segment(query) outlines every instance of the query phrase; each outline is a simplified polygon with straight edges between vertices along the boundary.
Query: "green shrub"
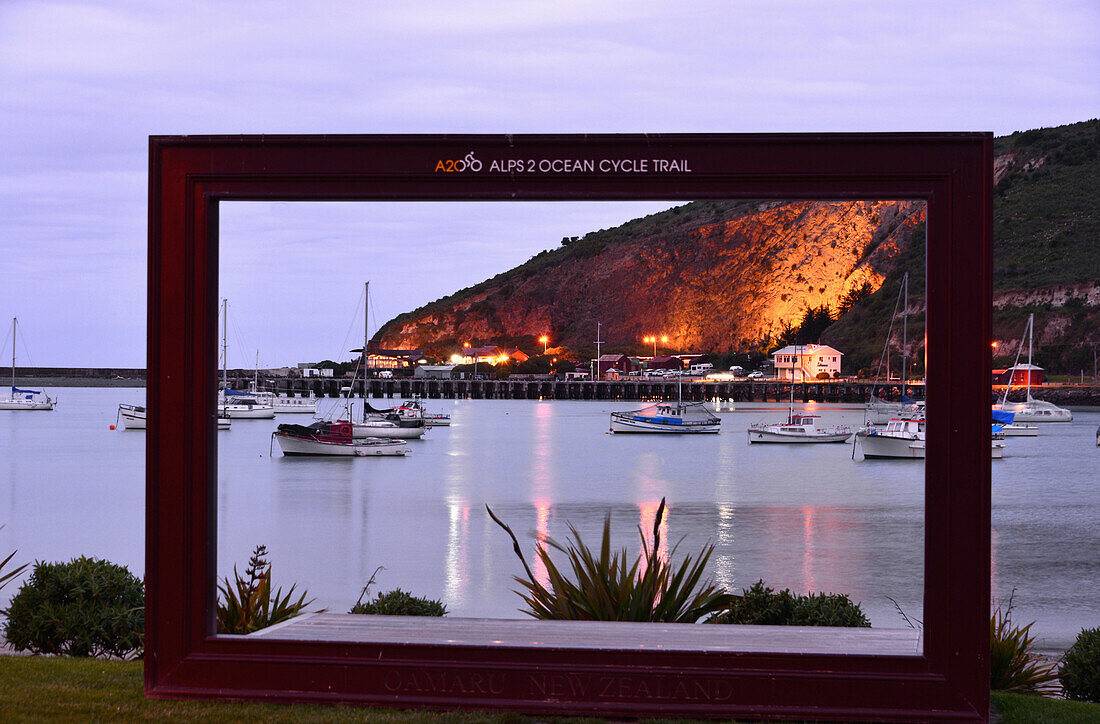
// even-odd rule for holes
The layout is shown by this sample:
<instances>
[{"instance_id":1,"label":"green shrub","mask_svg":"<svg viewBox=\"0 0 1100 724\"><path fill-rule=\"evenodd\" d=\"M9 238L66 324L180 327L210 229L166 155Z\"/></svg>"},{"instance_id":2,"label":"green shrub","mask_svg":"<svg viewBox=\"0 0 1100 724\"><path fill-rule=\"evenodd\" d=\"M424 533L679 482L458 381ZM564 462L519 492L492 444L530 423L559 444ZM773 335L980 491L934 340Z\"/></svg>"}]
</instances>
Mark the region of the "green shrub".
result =
<instances>
[{"instance_id":1,"label":"green shrub","mask_svg":"<svg viewBox=\"0 0 1100 724\"><path fill-rule=\"evenodd\" d=\"M144 630L144 585L127 568L99 559L80 557L65 563L36 562L32 573L10 602L3 634L14 649L43 654L60 654L82 657L107 657L130 658L140 655Z\"/></svg>"},{"instance_id":2,"label":"green shrub","mask_svg":"<svg viewBox=\"0 0 1100 724\"><path fill-rule=\"evenodd\" d=\"M612 555L610 548L610 514L605 518L600 552L597 557L582 540L576 528L569 524L573 542L567 546L550 539L538 544L536 554L546 569L549 587L545 587L536 579L524 558L514 532L487 507L490 517L509 534L527 577L513 577L527 592L516 591L528 607L523 613L538 619L693 623L728 606L730 595L708 582L700 582L714 545L704 547L694 561L687 555L677 568L670 562L676 551L675 546L666 559L658 554L660 546L660 527L665 511L665 499L661 500L654 522L652 540L648 541L639 525L638 529L643 551L630 566L626 548ZM569 580L550 557L550 547L567 555L574 580Z\"/></svg>"},{"instance_id":3,"label":"green shrub","mask_svg":"<svg viewBox=\"0 0 1100 724\"><path fill-rule=\"evenodd\" d=\"M859 605L851 601L847 595L823 593L793 594L787 589L776 592L759 580L739 596L733 596L729 608L708 621L714 623L773 625L863 627L869 627L870 623Z\"/></svg>"},{"instance_id":4,"label":"green shrub","mask_svg":"<svg viewBox=\"0 0 1100 724\"><path fill-rule=\"evenodd\" d=\"M217 629L219 633L232 634L247 634L289 619L299 615L313 600L305 601L306 591L295 602L292 597L296 584L283 596L281 587L273 594L271 590L271 566L264 557L267 553L266 546L258 545L254 550L243 578L234 566L234 580L232 584L227 577L218 587L219 595L217 606Z\"/></svg>"},{"instance_id":5,"label":"green shrub","mask_svg":"<svg viewBox=\"0 0 1100 724\"><path fill-rule=\"evenodd\" d=\"M1069 699L1100 703L1100 628L1082 630L1073 646L1069 649L1063 658L1059 675L1065 696Z\"/></svg>"},{"instance_id":6,"label":"green shrub","mask_svg":"<svg viewBox=\"0 0 1100 724\"><path fill-rule=\"evenodd\" d=\"M415 596L398 588L388 592L378 594L373 601L363 602L361 597L348 613L354 614L361 614L441 617L447 614L446 606L440 601Z\"/></svg>"},{"instance_id":7,"label":"green shrub","mask_svg":"<svg viewBox=\"0 0 1100 724\"><path fill-rule=\"evenodd\" d=\"M1006 608L997 605L990 618L990 686L992 690L1039 693L1052 693L1056 688L1058 673L1055 665L1046 663L1033 651L1034 638L1030 634L1030 629L1034 622L1018 628L1011 623L1011 597Z\"/></svg>"}]
</instances>

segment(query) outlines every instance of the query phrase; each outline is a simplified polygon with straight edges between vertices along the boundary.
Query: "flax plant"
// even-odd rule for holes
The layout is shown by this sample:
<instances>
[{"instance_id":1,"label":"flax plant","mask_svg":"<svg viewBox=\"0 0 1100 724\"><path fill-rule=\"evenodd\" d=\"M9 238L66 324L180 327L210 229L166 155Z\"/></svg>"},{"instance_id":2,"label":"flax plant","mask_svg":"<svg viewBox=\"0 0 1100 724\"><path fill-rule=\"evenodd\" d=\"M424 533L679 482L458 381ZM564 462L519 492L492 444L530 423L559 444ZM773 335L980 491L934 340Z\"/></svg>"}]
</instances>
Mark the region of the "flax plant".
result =
<instances>
[{"instance_id":1,"label":"flax plant","mask_svg":"<svg viewBox=\"0 0 1100 724\"><path fill-rule=\"evenodd\" d=\"M4 568L12 559L16 555L17 551L13 551L12 553L2 560L0 560L0 589L1 589L24 571L29 564L24 564L13 569L5 573ZM0 525L0 529L6 526Z\"/></svg>"},{"instance_id":2,"label":"flax plant","mask_svg":"<svg viewBox=\"0 0 1100 724\"><path fill-rule=\"evenodd\" d=\"M300 614L314 599L305 601L307 593L303 592L297 601L293 600L294 583L284 597L281 587L272 594L271 585L271 565L264 557L267 551L265 546L259 545L255 548L243 578L234 565L234 582L227 578L218 586L219 594L217 609L218 632L228 634L247 634L292 618Z\"/></svg>"},{"instance_id":3,"label":"flax plant","mask_svg":"<svg viewBox=\"0 0 1100 724\"><path fill-rule=\"evenodd\" d=\"M1012 602L1011 596L1005 609L998 603L990 617L991 649L990 663L991 673L991 689L1024 693L1053 694L1060 688L1057 664L1044 662L1033 650L1034 638L1029 632L1034 622L1022 627L1013 626L1011 618Z\"/></svg>"},{"instance_id":4,"label":"flax plant","mask_svg":"<svg viewBox=\"0 0 1100 724\"><path fill-rule=\"evenodd\" d=\"M549 586L544 586L536 579L526 561L513 531L486 506L491 519L505 530L512 539L515 552L522 564L527 577L513 577L524 589L515 591L528 607L519 611L537 619L692 623L728 607L732 597L708 581L701 581L713 549L713 544L704 547L694 559L688 554L677 566L670 562L676 551L677 544L666 559L659 555L661 523L666 512L663 498L654 521L652 538L648 541L642 528L637 526L643 550L631 565L625 548L612 553L610 542L610 514L605 518L599 554L595 553L585 544L576 528L570 523L571 542L563 544L549 538L537 544L536 555L546 569ZM551 557L551 548L567 556L568 569L560 568Z\"/></svg>"}]
</instances>

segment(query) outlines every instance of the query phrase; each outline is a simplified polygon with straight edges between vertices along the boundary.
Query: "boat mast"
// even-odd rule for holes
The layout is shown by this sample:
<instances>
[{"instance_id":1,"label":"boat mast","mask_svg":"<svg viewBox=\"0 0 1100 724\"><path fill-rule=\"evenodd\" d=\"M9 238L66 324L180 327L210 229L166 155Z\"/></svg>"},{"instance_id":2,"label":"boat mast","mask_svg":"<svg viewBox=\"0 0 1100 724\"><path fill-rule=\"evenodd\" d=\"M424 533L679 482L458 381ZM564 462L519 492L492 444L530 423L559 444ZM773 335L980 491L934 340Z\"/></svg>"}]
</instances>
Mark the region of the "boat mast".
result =
<instances>
[{"instance_id":1,"label":"boat mast","mask_svg":"<svg viewBox=\"0 0 1100 724\"><path fill-rule=\"evenodd\" d=\"M223 337L222 344L223 366L223 397L228 403L227 363L228 365L227 354L227 299L223 299Z\"/></svg>"},{"instance_id":2,"label":"boat mast","mask_svg":"<svg viewBox=\"0 0 1100 724\"><path fill-rule=\"evenodd\" d=\"M908 272L906 272L903 277L904 302L903 309L903 334L902 355L903 359L901 379L901 396L903 403L906 397L907 357L907 327L908 305Z\"/></svg>"},{"instance_id":3,"label":"boat mast","mask_svg":"<svg viewBox=\"0 0 1100 724\"><path fill-rule=\"evenodd\" d=\"M1030 382L1032 362L1033 323L1034 315L1033 313L1029 315L1028 328L1028 346L1029 350L1028 363L1028 368L1026 376L1026 391L1025 402L1030 401L1031 400L1030 391Z\"/></svg>"},{"instance_id":4,"label":"boat mast","mask_svg":"<svg viewBox=\"0 0 1100 724\"><path fill-rule=\"evenodd\" d=\"M16 355L17 318L18 317L13 317L12 336L12 343L13 347L12 352L12 363L11 372L12 376L10 396L13 400L15 396L15 377Z\"/></svg>"},{"instance_id":5,"label":"boat mast","mask_svg":"<svg viewBox=\"0 0 1100 724\"><path fill-rule=\"evenodd\" d=\"M367 310L371 305L371 282L363 282L363 353L360 365L363 370L363 421L366 422L366 343L371 340L371 335L369 327L371 318L367 314ZM350 414L347 418L351 419Z\"/></svg>"}]
</instances>

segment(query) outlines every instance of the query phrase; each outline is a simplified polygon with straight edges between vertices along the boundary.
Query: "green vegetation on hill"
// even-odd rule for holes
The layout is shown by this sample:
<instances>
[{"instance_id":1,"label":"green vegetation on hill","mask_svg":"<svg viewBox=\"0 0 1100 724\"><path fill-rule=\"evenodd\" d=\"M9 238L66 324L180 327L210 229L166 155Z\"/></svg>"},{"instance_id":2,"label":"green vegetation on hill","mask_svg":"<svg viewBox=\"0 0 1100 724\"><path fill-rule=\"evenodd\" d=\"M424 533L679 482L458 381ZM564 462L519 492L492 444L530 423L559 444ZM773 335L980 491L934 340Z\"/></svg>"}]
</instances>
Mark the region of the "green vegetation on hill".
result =
<instances>
[{"instance_id":1,"label":"green vegetation on hill","mask_svg":"<svg viewBox=\"0 0 1100 724\"><path fill-rule=\"evenodd\" d=\"M996 290L1029 289L1057 284L1096 281L1100 276L1100 118L1070 125L1019 132L995 140L995 155L1011 154L1014 158L994 189L994 285Z\"/></svg>"}]
</instances>

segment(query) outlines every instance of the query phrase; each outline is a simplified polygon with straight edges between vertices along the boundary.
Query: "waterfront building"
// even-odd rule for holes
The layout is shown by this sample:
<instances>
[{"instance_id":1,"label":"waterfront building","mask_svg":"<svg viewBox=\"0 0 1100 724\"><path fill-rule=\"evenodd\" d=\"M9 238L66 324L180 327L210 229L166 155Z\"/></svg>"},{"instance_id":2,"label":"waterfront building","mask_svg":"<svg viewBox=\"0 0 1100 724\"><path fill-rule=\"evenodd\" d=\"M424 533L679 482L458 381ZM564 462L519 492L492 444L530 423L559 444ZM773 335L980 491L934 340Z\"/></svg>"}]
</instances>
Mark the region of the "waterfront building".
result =
<instances>
[{"instance_id":1,"label":"waterfront building","mask_svg":"<svg viewBox=\"0 0 1100 724\"><path fill-rule=\"evenodd\" d=\"M612 368L621 374L626 374L639 368L626 354L606 354L600 356L596 364L596 371L597 377L604 377Z\"/></svg>"},{"instance_id":2,"label":"waterfront building","mask_svg":"<svg viewBox=\"0 0 1100 724\"><path fill-rule=\"evenodd\" d=\"M787 346L772 353L776 377L782 380L814 380L821 374L826 374L831 378L839 376L841 368L841 359L843 353L827 345L809 344Z\"/></svg>"},{"instance_id":3,"label":"waterfront building","mask_svg":"<svg viewBox=\"0 0 1100 724\"><path fill-rule=\"evenodd\" d=\"M366 368L375 370L386 369L392 370L396 369L416 367L417 365L426 363L425 354L422 350L379 350L368 351L366 363Z\"/></svg>"},{"instance_id":4,"label":"waterfront building","mask_svg":"<svg viewBox=\"0 0 1100 724\"><path fill-rule=\"evenodd\" d=\"M992 370L994 385L1010 385L1014 387L1021 387L1043 385L1043 368L1027 363L1004 369L996 369Z\"/></svg>"}]
</instances>

